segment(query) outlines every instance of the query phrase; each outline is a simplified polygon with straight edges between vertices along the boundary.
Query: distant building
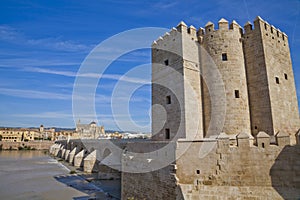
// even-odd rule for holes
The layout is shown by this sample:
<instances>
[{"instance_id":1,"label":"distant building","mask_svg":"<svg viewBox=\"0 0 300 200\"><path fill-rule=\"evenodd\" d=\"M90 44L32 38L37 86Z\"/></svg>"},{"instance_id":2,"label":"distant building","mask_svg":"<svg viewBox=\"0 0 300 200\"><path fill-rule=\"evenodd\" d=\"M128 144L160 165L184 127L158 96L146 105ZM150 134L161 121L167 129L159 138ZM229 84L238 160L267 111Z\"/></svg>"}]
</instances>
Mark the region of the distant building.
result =
<instances>
[{"instance_id":1,"label":"distant building","mask_svg":"<svg viewBox=\"0 0 300 200\"><path fill-rule=\"evenodd\" d=\"M52 129L44 130L43 126L41 125L40 129L34 128L1 128L0 131L1 140L4 141L11 142L15 142L39 140L52 140L52 136L55 131L55 129Z\"/></svg>"},{"instance_id":2,"label":"distant building","mask_svg":"<svg viewBox=\"0 0 300 200\"><path fill-rule=\"evenodd\" d=\"M105 136L105 133L104 126L97 126L96 122L94 122L94 121L88 124L81 124L81 123L79 119L78 122L76 124L76 131L78 134L80 138L89 139L96 139L96 138Z\"/></svg>"}]
</instances>

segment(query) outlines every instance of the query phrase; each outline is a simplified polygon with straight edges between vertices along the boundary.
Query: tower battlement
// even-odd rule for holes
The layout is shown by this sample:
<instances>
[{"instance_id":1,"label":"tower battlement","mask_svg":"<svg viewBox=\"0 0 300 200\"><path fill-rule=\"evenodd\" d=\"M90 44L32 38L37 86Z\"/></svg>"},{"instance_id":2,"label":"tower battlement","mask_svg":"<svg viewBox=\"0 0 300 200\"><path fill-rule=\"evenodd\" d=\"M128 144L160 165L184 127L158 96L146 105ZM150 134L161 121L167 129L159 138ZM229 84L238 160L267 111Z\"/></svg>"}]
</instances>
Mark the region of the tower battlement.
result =
<instances>
[{"instance_id":1,"label":"tower battlement","mask_svg":"<svg viewBox=\"0 0 300 200\"><path fill-rule=\"evenodd\" d=\"M152 58L153 66L152 72L153 80L159 80L164 83L172 83L173 91L181 96L176 97L166 90L158 86L153 86L152 103L162 105L167 113L167 120L164 127L160 130L155 129L160 126L161 120L153 121L154 138L160 140L170 140L176 135L178 124L181 124L180 138L189 138L190 132L193 132L198 122L199 138L208 135L216 135L222 132L233 134L244 132L255 136L262 131L273 137L279 132L284 132L293 135L298 131L300 122L294 78L287 35L258 16L254 21L254 26L248 21L243 28L234 20L230 23L224 17L218 21L218 29L215 28L215 24L209 21L203 28L196 29L194 25L189 26L182 21L175 27L152 43ZM224 123L220 129L219 120L213 116L225 112L222 108L223 102L226 109ZM182 80L171 73L170 68L174 69L182 75ZM216 75L210 71L216 67L221 79L216 82ZM152 112L152 119L160 119L160 114ZM195 119L195 106L199 108L199 118ZM191 86L196 95L192 95L186 89ZM226 95L222 98L218 97L222 92ZM172 102L174 98L178 100L177 104ZM155 67L158 63L162 68Z\"/></svg>"},{"instance_id":2,"label":"tower battlement","mask_svg":"<svg viewBox=\"0 0 300 200\"><path fill-rule=\"evenodd\" d=\"M157 40L153 41L152 46L153 47L159 47L166 41L171 39L171 40L175 41L175 38L180 35L182 36L183 35L191 37L192 40L197 40L197 29L192 25L188 27L182 20L176 27L177 28L173 27L169 32L167 32L162 36L160 36Z\"/></svg>"},{"instance_id":3,"label":"tower battlement","mask_svg":"<svg viewBox=\"0 0 300 200\"><path fill-rule=\"evenodd\" d=\"M218 29L215 29L215 25L210 20L205 26L205 28L200 27L197 32L198 36L202 36L216 32L221 31L239 31L237 32L242 33L242 29L240 25L234 20L229 24L229 22L225 19L223 18L218 21Z\"/></svg>"},{"instance_id":4,"label":"tower battlement","mask_svg":"<svg viewBox=\"0 0 300 200\"><path fill-rule=\"evenodd\" d=\"M278 28L274 27L276 26L271 25L266 21L262 19L262 18L258 16L254 21L254 26L248 21L244 26L244 32L245 36L251 35L250 34L254 31L258 31L265 35L270 37L266 37L272 39L276 41L277 39L278 43L283 42L281 43L286 44L288 40L288 36Z\"/></svg>"},{"instance_id":5,"label":"tower battlement","mask_svg":"<svg viewBox=\"0 0 300 200\"><path fill-rule=\"evenodd\" d=\"M263 26L264 30L271 33L272 34L277 34L278 37L282 36L282 35L287 37L287 35L278 28L277 28L273 25L269 24L268 22L264 20L259 16L258 15L254 21L254 28L251 23L251 22L248 21L244 26L245 33L248 33L248 31L253 31L251 30L259 29L260 27L260 23L264 25ZM246 27L248 28L245 28Z\"/></svg>"}]
</instances>

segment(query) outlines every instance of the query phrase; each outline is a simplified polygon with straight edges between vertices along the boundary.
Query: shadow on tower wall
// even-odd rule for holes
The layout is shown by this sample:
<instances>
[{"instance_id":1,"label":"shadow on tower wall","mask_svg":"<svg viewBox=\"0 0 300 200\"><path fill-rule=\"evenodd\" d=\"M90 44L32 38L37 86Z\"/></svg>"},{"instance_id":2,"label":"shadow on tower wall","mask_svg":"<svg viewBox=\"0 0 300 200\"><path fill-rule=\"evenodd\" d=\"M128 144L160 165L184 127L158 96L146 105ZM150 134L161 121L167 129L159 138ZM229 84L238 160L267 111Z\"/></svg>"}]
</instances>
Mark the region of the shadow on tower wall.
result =
<instances>
[{"instance_id":1,"label":"shadow on tower wall","mask_svg":"<svg viewBox=\"0 0 300 200\"><path fill-rule=\"evenodd\" d=\"M270 174L272 183L272 187L285 199L300 199L300 144L293 146L285 146L279 154L270 170Z\"/></svg>"}]
</instances>

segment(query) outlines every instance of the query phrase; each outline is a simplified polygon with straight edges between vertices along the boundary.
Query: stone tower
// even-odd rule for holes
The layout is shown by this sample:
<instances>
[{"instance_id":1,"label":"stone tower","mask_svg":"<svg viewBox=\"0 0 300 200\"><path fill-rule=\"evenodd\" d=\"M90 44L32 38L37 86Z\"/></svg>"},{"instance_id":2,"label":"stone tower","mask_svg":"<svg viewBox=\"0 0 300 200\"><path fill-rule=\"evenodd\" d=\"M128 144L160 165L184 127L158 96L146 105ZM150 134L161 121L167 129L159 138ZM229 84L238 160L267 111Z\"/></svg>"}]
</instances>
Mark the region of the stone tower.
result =
<instances>
[{"instance_id":1,"label":"stone tower","mask_svg":"<svg viewBox=\"0 0 300 200\"><path fill-rule=\"evenodd\" d=\"M39 132L42 133L44 132L44 126L42 125L40 125Z\"/></svg>"},{"instance_id":2,"label":"stone tower","mask_svg":"<svg viewBox=\"0 0 300 200\"><path fill-rule=\"evenodd\" d=\"M154 140L168 140L175 138L200 139L204 136L216 135L223 131L229 134L236 135L242 132L256 134L261 130L272 136L281 131L295 136L300 124L296 92L287 36L257 16L254 22L254 29L249 21L244 27L244 31L234 20L229 26L228 20L222 19L218 22L218 29L214 30L214 23L208 22L203 30L201 27L198 31L192 26L188 28L186 24L182 22L152 44L152 107L152 131Z\"/></svg>"},{"instance_id":3,"label":"stone tower","mask_svg":"<svg viewBox=\"0 0 300 200\"><path fill-rule=\"evenodd\" d=\"M299 115L297 99L293 72L287 35L266 22L259 17L256 17L253 28L250 22L245 24L244 29L245 30L243 43L246 67L248 85L251 120L251 129L253 134L255 135L260 131L265 131L270 135L274 135L278 132L285 132L294 135L299 127Z\"/></svg>"},{"instance_id":4,"label":"stone tower","mask_svg":"<svg viewBox=\"0 0 300 200\"><path fill-rule=\"evenodd\" d=\"M234 21L229 25L227 20L221 19L218 23L218 30L215 30L213 23L209 22L205 25L205 32L202 28L198 31L199 41L204 48L201 53L201 68L205 81L202 80L204 120L204 131L207 135L209 126L211 126L211 131L210 135L215 135L219 133L215 131L224 132L228 134L237 134L242 132L251 133L250 128L250 119L246 78L242 41L242 30L238 24ZM223 87L208 89L205 83L218 84L215 80L216 78L215 73L208 73L207 71L211 69L212 65L216 65L224 85ZM214 118L211 117L212 107L220 106L222 99L225 100L225 109L220 107L216 109L218 115L224 114L225 121L223 125L213 122ZM213 105L210 103L211 99L222 92L219 90L224 90L224 96L217 99L217 104ZM211 59L209 62L203 62L207 56Z\"/></svg>"},{"instance_id":5,"label":"stone tower","mask_svg":"<svg viewBox=\"0 0 300 200\"><path fill-rule=\"evenodd\" d=\"M153 43L152 48L152 127L153 139L158 140L168 140L180 138L199 139L203 137L203 128L201 92L200 87L199 55L198 51L200 45L197 41L196 28L191 25L188 29L187 25L182 22L177 26Z\"/></svg>"}]
</instances>

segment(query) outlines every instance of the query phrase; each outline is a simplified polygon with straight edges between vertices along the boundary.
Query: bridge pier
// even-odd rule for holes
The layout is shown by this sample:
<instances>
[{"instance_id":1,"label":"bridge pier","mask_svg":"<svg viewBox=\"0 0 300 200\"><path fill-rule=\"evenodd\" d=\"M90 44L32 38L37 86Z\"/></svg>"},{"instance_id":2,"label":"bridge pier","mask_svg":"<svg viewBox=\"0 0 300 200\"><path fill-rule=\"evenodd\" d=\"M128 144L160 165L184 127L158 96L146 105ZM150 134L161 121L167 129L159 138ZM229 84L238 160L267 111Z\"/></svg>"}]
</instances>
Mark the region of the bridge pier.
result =
<instances>
[{"instance_id":1,"label":"bridge pier","mask_svg":"<svg viewBox=\"0 0 300 200\"><path fill-rule=\"evenodd\" d=\"M60 158L64 159L65 154L66 150L65 147L64 147L61 152L61 154Z\"/></svg>"},{"instance_id":2,"label":"bridge pier","mask_svg":"<svg viewBox=\"0 0 300 200\"><path fill-rule=\"evenodd\" d=\"M54 149L53 154L56 158L57 157L60 150L61 144L57 144L57 145Z\"/></svg>"},{"instance_id":3,"label":"bridge pier","mask_svg":"<svg viewBox=\"0 0 300 200\"><path fill-rule=\"evenodd\" d=\"M75 155L74 160L74 166L77 167L82 167L83 165L83 161L85 153L85 150L80 151L78 154Z\"/></svg>"},{"instance_id":4,"label":"bridge pier","mask_svg":"<svg viewBox=\"0 0 300 200\"><path fill-rule=\"evenodd\" d=\"M61 158L62 156L63 151L64 147L63 145L60 145L60 147L57 154L57 157Z\"/></svg>"},{"instance_id":5,"label":"bridge pier","mask_svg":"<svg viewBox=\"0 0 300 200\"><path fill-rule=\"evenodd\" d=\"M65 156L64 157L65 161L68 161L69 157L70 150L68 148L65 152Z\"/></svg>"},{"instance_id":6,"label":"bridge pier","mask_svg":"<svg viewBox=\"0 0 300 200\"><path fill-rule=\"evenodd\" d=\"M69 153L69 158L68 162L72 164L73 164L75 155L76 153L76 147L72 148L74 149Z\"/></svg>"},{"instance_id":7,"label":"bridge pier","mask_svg":"<svg viewBox=\"0 0 300 200\"><path fill-rule=\"evenodd\" d=\"M95 150L89 154L85 159L84 157L84 162L83 166L84 172L88 172L89 173L93 172L97 172L97 167L98 169L97 162L97 150Z\"/></svg>"}]
</instances>

